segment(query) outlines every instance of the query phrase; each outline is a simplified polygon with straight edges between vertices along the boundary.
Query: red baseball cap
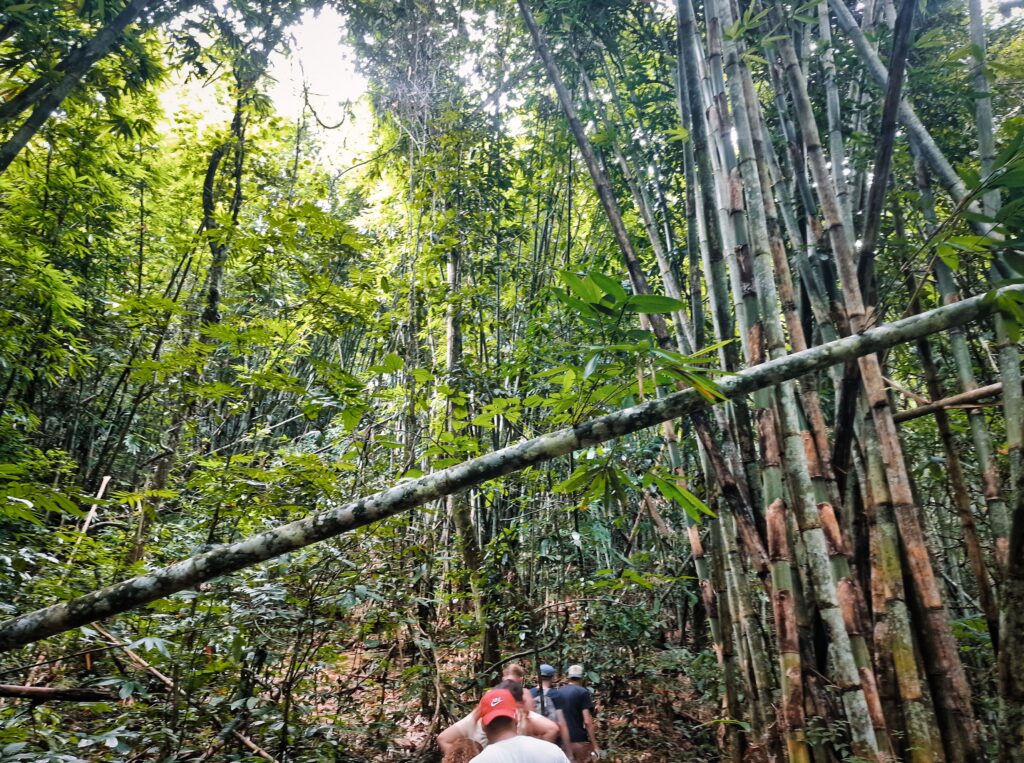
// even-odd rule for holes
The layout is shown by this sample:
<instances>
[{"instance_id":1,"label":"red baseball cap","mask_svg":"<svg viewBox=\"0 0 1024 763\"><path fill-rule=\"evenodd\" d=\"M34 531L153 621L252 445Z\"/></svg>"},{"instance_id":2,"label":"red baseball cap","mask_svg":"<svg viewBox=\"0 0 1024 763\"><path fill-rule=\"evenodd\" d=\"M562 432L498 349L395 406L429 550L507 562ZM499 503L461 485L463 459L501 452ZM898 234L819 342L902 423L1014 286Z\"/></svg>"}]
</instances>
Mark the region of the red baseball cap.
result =
<instances>
[{"instance_id":1,"label":"red baseball cap","mask_svg":"<svg viewBox=\"0 0 1024 763\"><path fill-rule=\"evenodd\" d=\"M505 689L494 689L485 693L479 703L478 712L481 724L485 727L494 719L500 717L517 718L516 702L511 692Z\"/></svg>"}]
</instances>

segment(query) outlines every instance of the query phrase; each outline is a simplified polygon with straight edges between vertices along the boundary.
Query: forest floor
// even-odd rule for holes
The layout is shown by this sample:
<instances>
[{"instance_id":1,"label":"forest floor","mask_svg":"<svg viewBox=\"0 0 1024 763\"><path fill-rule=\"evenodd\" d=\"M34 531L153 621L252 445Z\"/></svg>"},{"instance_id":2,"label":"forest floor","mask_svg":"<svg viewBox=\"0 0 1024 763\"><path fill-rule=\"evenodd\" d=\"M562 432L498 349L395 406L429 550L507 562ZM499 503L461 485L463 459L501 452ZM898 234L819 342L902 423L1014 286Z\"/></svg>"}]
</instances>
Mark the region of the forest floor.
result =
<instances>
[{"instance_id":1,"label":"forest floor","mask_svg":"<svg viewBox=\"0 0 1024 763\"><path fill-rule=\"evenodd\" d=\"M597 708L598 741L604 752L603 759L628 763L658 763L685 759L699 761L717 759L716 737L723 729L715 720L714 707L702 702L698 692L687 677L673 670L657 671L658 655L654 655L646 670L627 681L615 680L593 686ZM368 687L358 693L355 705L373 711L364 715L364 728L387 728L380 720L390 718L391 735L376 733L349 736L354 743L346 752L351 758L382 763L400 761L434 762L441 760L435 742L437 733L454 720L450 717L471 710L473 690L459 694L451 690L445 697L448 713L441 713L436 724L430 715L423 714L420 699L404 699L402 688ZM449 678L458 674L445 672Z\"/></svg>"}]
</instances>

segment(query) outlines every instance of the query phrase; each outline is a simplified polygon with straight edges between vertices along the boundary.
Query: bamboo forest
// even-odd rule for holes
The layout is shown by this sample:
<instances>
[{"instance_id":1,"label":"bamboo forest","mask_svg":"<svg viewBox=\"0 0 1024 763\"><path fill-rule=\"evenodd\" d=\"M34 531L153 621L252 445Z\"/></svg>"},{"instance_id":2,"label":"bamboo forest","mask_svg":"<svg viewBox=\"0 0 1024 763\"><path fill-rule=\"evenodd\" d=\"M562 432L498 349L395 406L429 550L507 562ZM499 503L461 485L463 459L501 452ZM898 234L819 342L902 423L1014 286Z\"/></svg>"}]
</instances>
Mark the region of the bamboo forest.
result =
<instances>
[{"instance_id":1,"label":"bamboo forest","mask_svg":"<svg viewBox=\"0 0 1024 763\"><path fill-rule=\"evenodd\" d=\"M1024 395L1024 1L994 0L0 0L0 761L225 762L622 761L1024 763Z\"/></svg>"}]
</instances>

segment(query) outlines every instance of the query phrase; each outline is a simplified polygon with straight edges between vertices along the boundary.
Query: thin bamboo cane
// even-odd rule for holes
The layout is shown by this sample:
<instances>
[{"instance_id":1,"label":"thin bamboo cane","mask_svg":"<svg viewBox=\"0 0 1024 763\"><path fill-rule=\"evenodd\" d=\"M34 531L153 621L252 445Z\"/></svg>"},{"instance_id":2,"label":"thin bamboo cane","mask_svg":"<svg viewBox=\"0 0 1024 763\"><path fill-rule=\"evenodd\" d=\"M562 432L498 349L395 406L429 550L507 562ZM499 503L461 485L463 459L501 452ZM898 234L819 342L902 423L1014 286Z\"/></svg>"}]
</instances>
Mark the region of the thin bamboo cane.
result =
<instances>
[{"instance_id":1,"label":"thin bamboo cane","mask_svg":"<svg viewBox=\"0 0 1024 763\"><path fill-rule=\"evenodd\" d=\"M736 326L730 309L723 249L728 248L728 230L720 218L716 221L712 211L715 207L715 188L709 131L701 88L699 45L692 3L679 1L676 5L677 27L677 50L679 61L679 82L678 105L684 126L691 134L697 188L687 188L688 196L694 197L694 206L702 212L699 221L704 235L700 254L708 290L709 302L712 308L712 325L716 339L723 343L720 353L723 368L731 371L738 368L738 349L733 341ZM740 448L751 504L757 506L762 505L760 471L754 455L749 412L746 404L731 407L731 414Z\"/></svg>"},{"instance_id":2,"label":"thin bamboo cane","mask_svg":"<svg viewBox=\"0 0 1024 763\"><path fill-rule=\"evenodd\" d=\"M649 197L637 173L633 162L628 159L617 139L612 138L612 151L632 196L657 262L664 290L668 296L681 300L683 296L669 261L668 248L663 239L653 212ZM694 352L694 337L692 329L683 310L676 310L671 313L676 333L683 345L683 352ZM612 124L603 103L587 73L580 64L579 71L585 93L606 127L611 128ZM620 109L620 120L624 117Z\"/></svg>"},{"instance_id":3,"label":"thin bamboo cane","mask_svg":"<svg viewBox=\"0 0 1024 763\"><path fill-rule=\"evenodd\" d=\"M724 705L722 709L726 720L731 721L742 722L744 715L738 692L739 673L735 651L733 622L724 567L724 553L718 543L721 534L711 532L711 559L712 585L718 595L715 601L721 637L718 650L719 661L723 674L724 691L723 695ZM740 763L744 758L739 723L729 722L726 728L725 758L732 763Z\"/></svg>"},{"instance_id":4,"label":"thin bamboo cane","mask_svg":"<svg viewBox=\"0 0 1024 763\"><path fill-rule=\"evenodd\" d=\"M578 117L575 107L544 37L525 0L517 0L521 14L533 40L535 49L542 61L558 97L571 131L582 154L626 265L634 293L649 294L650 290L643 267L635 251L609 180L600 163ZM708 451L716 479L725 489L724 494L736 516L747 552L758 567L767 573L767 555L757 528L752 505L721 451L711 432L707 417L701 413L693 417L694 427ZM660 345L667 347L673 344L661 315L644 316Z\"/></svg>"},{"instance_id":5,"label":"thin bamboo cane","mask_svg":"<svg viewBox=\"0 0 1024 763\"><path fill-rule=\"evenodd\" d=\"M899 106L899 118L913 138L919 142L924 156L929 166L944 187L958 203L967 197L967 188L914 111L908 100L904 97ZM857 23L844 0L828 0L840 28L847 34L868 71L879 87L886 88L888 83L888 71L879 57L877 52Z\"/></svg>"},{"instance_id":6,"label":"thin bamboo cane","mask_svg":"<svg viewBox=\"0 0 1024 763\"><path fill-rule=\"evenodd\" d=\"M996 155L993 121L993 112L989 79L986 70L987 46L984 22L980 0L967 0L969 19L969 33L971 44L971 53L975 63L973 75L973 97L975 108L975 123L978 139L980 174L982 181L990 176L994 166ZM999 190L993 188L986 191L982 196L982 211L989 216L995 215L1000 206Z\"/></svg>"},{"instance_id":7,"label":"thin bamboo cane","mask_svg":"<svg viewBox=\"0 0 1024 763\"><path fill-rule=\"evenodd\" d=\"M831 162L834 187L843 217L844 227L850 237L855 236L849 184L846 179L846 154L843 136L842 119L838 87L836 81L836 71L835 58L832 40L831 21L826 0L822 0L817 6L818 24L818 36L821 43L820 61L822 69L826 96L829 140L829 154Z\"/></svg>"},{"instance_id":8,"label":"thin bamboo cane","mask_svg":"<svg viewBox=\"0 0 1024 763\"><path fill-rule=\"evenodd\" d=\"M775 676L769 661L770 649L752 601L753 594L745 563L739 552L734 519L730 510L720 512L716 523L724 567L738 643L744 646L740 651L747 687L746 704L749 711L753 738L757 740L757 747L767 755L772 755L777 745L775 720L772 718L776 685ZM748 750L747 755L755 754Z\"/></svg>"},{"instance_id":9,"label":"thin bamboo cane","mask_svg":"<svg viewBox=\"0 0 1024 763\"><path fill-rule=\"evenodd\" d=\"M988 514L997 572L1001 575L1007 563L1009 536L1009 518L1003 498L998 470L994 457L992 442L983 412L973 408L967 413L975 454L982 480L983 494ZM966 335L961 329L954 329L949 332L949 341L959 382L966 393L978 388ZM926 227L934 229L936 222L934 202L928 173L919 155L915 159L917 183ZM936 256L934 266L937 287L943 304L954 304L960 298L952 273L946 264Z\"/></svg>"},{"instance_id":10,"label":"thin bamboo cane","mask_svg":"<svg viewBox=\"0 0 1024 763\"><path fill-rule=\"evenodd\" d=\"M987 623L994 652L999 653L999 626L997 602L985 563L984 554L975 522L967 482L945 409L940 408L933 413L946 460L946 468L953 500L963 533L965 554L975 579L980 604ZM925 380L929 393L933 397L939 396L942 392L930 345L926 339L918 339L917 345Z\"/></svg>"}]
</instances>

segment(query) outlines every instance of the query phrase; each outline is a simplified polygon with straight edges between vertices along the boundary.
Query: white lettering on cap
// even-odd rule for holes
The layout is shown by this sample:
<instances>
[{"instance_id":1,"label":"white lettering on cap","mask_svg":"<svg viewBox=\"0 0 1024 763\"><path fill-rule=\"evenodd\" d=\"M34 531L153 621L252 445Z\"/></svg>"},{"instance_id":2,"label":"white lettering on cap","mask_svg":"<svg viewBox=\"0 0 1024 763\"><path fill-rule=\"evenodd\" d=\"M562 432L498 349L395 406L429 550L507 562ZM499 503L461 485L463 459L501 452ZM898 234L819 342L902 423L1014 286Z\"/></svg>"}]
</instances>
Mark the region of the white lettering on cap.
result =
<instances>
[{"instance_id":1,"label":"white lettering on cap","mask_svg":"<svg viewBox=\"0 0 1024 763\"><path fill-rule=\"evenodd\" d=\"M503 701L502 697L498 696L493 698L492 699L490 703L491 707L495 707Z\"/></svg>"}]
</instances>

